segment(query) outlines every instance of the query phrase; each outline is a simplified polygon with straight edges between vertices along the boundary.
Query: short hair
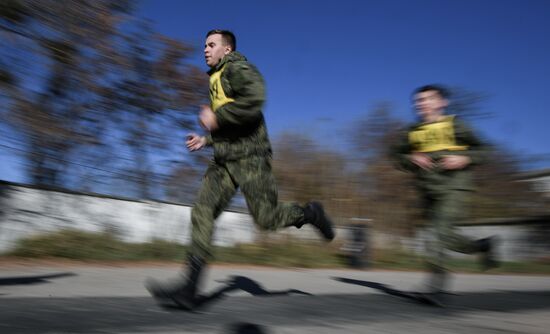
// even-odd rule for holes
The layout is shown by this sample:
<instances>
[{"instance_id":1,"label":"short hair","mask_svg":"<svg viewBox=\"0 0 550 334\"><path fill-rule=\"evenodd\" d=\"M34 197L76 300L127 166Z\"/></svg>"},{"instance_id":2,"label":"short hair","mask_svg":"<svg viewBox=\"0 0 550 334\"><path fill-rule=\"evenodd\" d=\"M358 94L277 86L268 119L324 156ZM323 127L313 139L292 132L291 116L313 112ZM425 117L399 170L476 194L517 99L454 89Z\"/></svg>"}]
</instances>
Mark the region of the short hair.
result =
<instances>
[{"instance_id":1,"label":"short hair","mask_svg":"<svg viewBox=\"0 0 550 334\"><path fill-rule=\"evenodd\" d=\"M214 30L209 31L206 36L207 38L211 35L218 34L222 35L222 40L225 45L229 45L231 47L232 51L236 51L236 38L234 34L231 31L218 29L214 29Z\"/></svg>"},{"instance_id":2,"label":"short hair","mask_svg":"<svg viewBox=\"0 0 550 334\"><path fill-rule=\"evenodd\" d=\"M447 99L451 96L449 92L444 86L436 84L431 84L429 85L425 85L418 88L413 92L413 97L418 94L421 93L429 91L435 91L442 98Z\"/></svg>"}]
</instances>

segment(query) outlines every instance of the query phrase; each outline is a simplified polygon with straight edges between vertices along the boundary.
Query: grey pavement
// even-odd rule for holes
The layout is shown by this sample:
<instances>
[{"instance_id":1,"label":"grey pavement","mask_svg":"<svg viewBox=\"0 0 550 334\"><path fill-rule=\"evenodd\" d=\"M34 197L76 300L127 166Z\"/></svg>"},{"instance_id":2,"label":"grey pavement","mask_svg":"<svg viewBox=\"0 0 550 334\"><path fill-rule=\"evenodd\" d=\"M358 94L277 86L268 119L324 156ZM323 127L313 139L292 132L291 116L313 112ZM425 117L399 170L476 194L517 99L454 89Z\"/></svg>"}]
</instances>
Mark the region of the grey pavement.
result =
<instances>
[{"instance_id":1,"label":"grey pavement","mask_svg":"<svg viewBox=\"0 0 550 334\"><path fill-rule=\"evenodd\" d=\"M0 267L0 333L274 333L546 333L550 331L550 276L470 274L453 274L452 290L454 294L447 296L445 309L421 304L407 297L402 291L413 291L423 279L423 274L415 272L339 270L288 269L234 266L214 266L208 271L206 282L202 290L208 301L198 312L190 312L160 307L148 295L143 286L145 277L170 278L177 274L178 266L155 265L143 266L58 265L4 266Z\"/></svg>"}]
</instances>

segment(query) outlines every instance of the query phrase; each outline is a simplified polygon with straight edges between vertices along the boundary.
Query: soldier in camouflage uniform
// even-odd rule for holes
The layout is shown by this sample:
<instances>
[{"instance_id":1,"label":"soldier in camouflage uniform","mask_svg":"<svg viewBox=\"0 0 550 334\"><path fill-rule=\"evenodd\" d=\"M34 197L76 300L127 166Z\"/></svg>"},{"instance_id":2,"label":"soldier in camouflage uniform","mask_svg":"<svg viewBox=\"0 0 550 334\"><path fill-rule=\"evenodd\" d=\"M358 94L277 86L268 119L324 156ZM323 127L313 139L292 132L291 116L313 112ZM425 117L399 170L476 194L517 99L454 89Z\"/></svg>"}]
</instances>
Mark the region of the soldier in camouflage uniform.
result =
<instances>
[{"instance_id":1,"label":"soldier in camouflage uniform","mask_svg":"<svg viewBox=\"0 0 550 334\"><path fill-rule=\"evenodd\" d=\"M430 294L439 295L444 291L446 281L445 254L446 249L462 253L482 253L482 266L487 269L496 265L492 252L494 238L471 240L457 232L453 226L455 222L463 217L466 210L466 203L473 189L472 178L470 167L482 162L487 153L485 148L470 128L462 120L450 115L444 115L444 111L448 104L446 88L435 85L429 85L417 89L414 94L414 102L421 122L412 126L404 133L393 151L401 167L415 174L419 191L423 197L432 238L428 242L428 265L431 273L425 291Z\"/></svg>"},{"instance_id":2,"label":"soldier in camouflage uniform","mask_svg":"<svg viewBox=\"0 0 550 334\"><path fill-rule=\"evenodd\" d=\"M192 211L192 237L187 274L171 283L164 283L150 279L145 285L155 298L175 304L188 310L196 306L196 289L205 260L211 256L211 246L215 220L226 207L238 188L242 191L255 222L262 229L274 231L283 227L294 226L298 228L305 224L311 224L318 229L325 239L330 240L334 238L332 224L319 202L309 202L303 207L295 203L278 203L278 195L271 167L271 148L262 112L265 96L264 82L260 73L243 55L236 51L236 38L230 31L214 30L207 34L204 53L206 62L210 69L210 106L202 106L199 118L200 125L208 132L207 136L189 134L186 144L190 151L199 150L206 146L213 146L214 158L207 170L195 205Z\"/></svg>"}]
</instances>

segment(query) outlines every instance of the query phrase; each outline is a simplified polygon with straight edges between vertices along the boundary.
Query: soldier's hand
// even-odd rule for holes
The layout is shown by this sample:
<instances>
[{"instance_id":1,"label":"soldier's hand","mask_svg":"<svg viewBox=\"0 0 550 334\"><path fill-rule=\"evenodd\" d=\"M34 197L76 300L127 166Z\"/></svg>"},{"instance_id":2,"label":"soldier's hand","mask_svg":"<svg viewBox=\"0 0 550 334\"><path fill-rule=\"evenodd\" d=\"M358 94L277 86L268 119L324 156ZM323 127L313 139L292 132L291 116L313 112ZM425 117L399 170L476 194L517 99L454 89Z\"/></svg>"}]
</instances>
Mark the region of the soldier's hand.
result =
<instances>
[{"instance_id":1,"label":"soldier's hand","mask_svg":"<svg viewBox=\"0 0 550 334\"><path fill-rule=\"evenodd\" d=\"M471 159L467 156L457 155L446 155L441 158L440 162L440 166L445 169L450 170L457 170L462 169L469 165L471 163Z\"/></svg>"},{"instance_id":2,"label":"soldier's hand","mask_svg":"<svg viewBox=\"0 0 550 334\"><path fill-rule=\"evenodd\" d=\"M410 160L412 163L425 170L429 170L433 168L434 168L435 164L433 160L426 154L424 153L416 152L410 155Z\"/></svg>"},{"instance_id":3,"label":"soldier's hand","mask_svg":"<svg viewBox=\"0 0 550 334\"><path fill-rule=\"evenodd\" d=\"M201 126L202 127L206 130L210 132L215 131L218 127L217 118L215 114L210 107L211 106L203 105L202 104L201 109L199 116L199 122Z\"/></svg>"},{"instance_id":4,"label":"soldier's hand","mask_svg":"<svg viewBox=\"0 0 550 334\"><path fill-rule=\"evenodd\" d=\"M187 136L186 145L189 151L194 151L202 149L206 144L206 137L197 135L198 134L192 133L188 135Z\"/></svg>"}]
</instances>

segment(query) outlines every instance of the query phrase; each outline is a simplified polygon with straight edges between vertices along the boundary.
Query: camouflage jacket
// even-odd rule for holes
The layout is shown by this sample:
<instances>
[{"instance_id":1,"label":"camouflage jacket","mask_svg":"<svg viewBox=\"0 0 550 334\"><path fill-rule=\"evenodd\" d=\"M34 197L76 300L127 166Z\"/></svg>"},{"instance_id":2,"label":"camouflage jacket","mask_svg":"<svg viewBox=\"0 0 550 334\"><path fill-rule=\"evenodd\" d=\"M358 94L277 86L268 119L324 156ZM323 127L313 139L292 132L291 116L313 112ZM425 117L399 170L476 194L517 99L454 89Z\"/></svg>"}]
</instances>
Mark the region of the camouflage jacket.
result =
<instances>
[{"instance_id":1,"label":"camouflage jacket","mask_svg":"<svg viewBox=\"0 0 550 334\"><path fill-rule=\"evenodd\" d=\"M431 123L419 123L411 126L403 132L391 151L399 167L415 174L419 188L427 192L438 192L450 189L473 190L471 167L477 164L482 163L488 153L487 149L467 124L453 116L446 116L442 121ZM466 168L459 170L446 170L436 165L443 155L461 155L468 156L472 161ZM415 152L423 152L432 158L436 164L435 168L427 171L417 166L410 161L410 155Z\"/></svg>"},{"instance_id":2,"label":"camouflage jacket","mask_svg":"<svg viewBox=\"0 0 550 334\"><path fill-rule=\"evenodd\" d=\"M267 156L271 155L271 148L262 111L265 98L265 92L264 81L261 75L254 65L250 64L244 56L235 51L223 58L217 66L209 71L210 79L210 98L211 106L217 117L218 129L212 132L207 138L207 145L212 145L214 149L214 158L219 161L235 160L254 155L262 155Z\"/></svg>"}]
</instances>

